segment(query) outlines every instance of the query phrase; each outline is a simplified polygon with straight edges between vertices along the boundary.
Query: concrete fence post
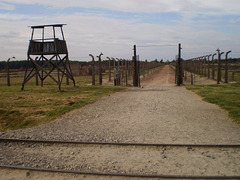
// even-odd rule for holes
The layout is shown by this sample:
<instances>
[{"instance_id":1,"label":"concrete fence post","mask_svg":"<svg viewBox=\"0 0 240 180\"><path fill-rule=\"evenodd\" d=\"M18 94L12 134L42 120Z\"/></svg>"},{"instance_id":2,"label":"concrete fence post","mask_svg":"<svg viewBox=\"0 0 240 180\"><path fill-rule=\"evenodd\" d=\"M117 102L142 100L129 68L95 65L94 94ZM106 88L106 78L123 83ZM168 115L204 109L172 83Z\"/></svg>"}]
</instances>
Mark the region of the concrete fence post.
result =
<instances>
[{"instance_id":1,"label":"concrete fence post","mask_svg":"<svg viewBox=\"0 0 240 180\"><path fill-rule=\"evenodd\" d=\"M221 55L225 53L224 52L220 52L220 49L217 49L218 55L218 69L217 80L217 84L220 84L221 80L221 74L222 76L221 67Z\"/></svg>"},{"instance_id":2,"label":"concrete fence post","mask_svg":"<svg viewBox=\"0 0 240 180\"><path fill-rule=\"evenodd\" d=\"M111 60L108 56L107 58L109 61L108 70L109 70L108 74L109 72L109 82L111 82Z\"/></svg>"},{"instance_id":3,"label":"concrete fence post","mask_svg":"<svg viewBox=\"0 0 240 180\"><path fill-rule=\"evenodd\" d=\"M212 54L211 54L207 56L208 58L208 79L210 79L210 56L212 56Z\"/></svg>"},{"instance_id":4,"label":"concrete fence post","mask_svg":"<svg viewBox=\"0 0 240 180\"><path fill-rule=\"evenodd\" d=\"M214 81L215 77L215 73L214 60L214 56L218 54L214 53L212 56L212 78Z\"/></svg>"},{"instance_id":5,"label":"concrete fence post","mask_svg":"<svg viewBox=\"0 0 240 180\"><path fill-rule=\"evenodd\" d=\"M228 80L228 54L232 52L230 51L229 50L226 54L225 59L225 83L226 83L230 82Z\"/></svg>"},{"instance_id":6,"label":"concrete fence post","mask_svg":"<svg viewBox=\"0 0 240 180\"><path fill-rule=\"evenodd\" d=\"M92 85L95 85L95 60L93 55L91 54L88 55L92 57Z\"/></svg>"},{"instance_id":7,"label":"concrete fence post","mask_svg":"<svg viewBox=\"0 0 240 180\"><path fill-rule=\"evenodd\" d=\"M102 85L102 61L101 56L104 54L102 53L101 52L99 56L97 56L99 60L99 85Z\"/></svg>"},{"instance_id":8,"label":"concrete fence post","mask_svg":"<svg viewBox=\"0 0 240 180\"><path fill-rule=\"evenodd\" d=\"M204 64L204 76L207 77L207 68L206 64L207 60L206 57L208 56L204 56L204 60L203 58Z\"/></svg>"}]
</instances>

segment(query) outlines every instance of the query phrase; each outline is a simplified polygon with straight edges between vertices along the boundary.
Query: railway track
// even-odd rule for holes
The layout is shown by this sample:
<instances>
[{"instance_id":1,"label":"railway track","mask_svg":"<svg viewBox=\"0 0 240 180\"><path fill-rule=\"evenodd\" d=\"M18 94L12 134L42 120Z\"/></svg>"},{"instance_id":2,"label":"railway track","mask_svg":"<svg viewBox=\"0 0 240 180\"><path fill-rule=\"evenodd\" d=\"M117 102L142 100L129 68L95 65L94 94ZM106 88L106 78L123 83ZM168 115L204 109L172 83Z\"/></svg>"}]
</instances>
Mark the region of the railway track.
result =
<instances>
[{"instance_id":1,"label":"railway track","mask_svg":"<svg viewBox=\"0 0 240 180\"><path fill-rule=\"evenodd\" d=\"M191 151L192 147L196 149L200 148L208 150L213 149L222 149L222 148L226 150L230 149L239 150L240 148L240 144L161 144L129 143L118 143L112 142L114 143L100 142L87 142L65 141L53 141L41 140L19 139L12 139L0 138L0 143L11 144L17 143L17 146L22 144L26 145L27 144L35 145L44 144L48 146L61 146L65 145L69 146L80 145L85 145L107 147L113 147L118 148L123 147L134 148L138 147L143 148L143 147L148 148L154 147L176 148L183 148ZM7 168L23 170L29 170L47 172L67 173L82 174L88 175L105 176L133 177L142 178L164 178L169 179L167 178L174 179L240 179L240 172L236 175L216 175L210 176L198 175L200 176L192 175L177 175L173 174L173 175L168 174L164 175L165 174L130 173L101 172L81 170L81 171L77 170L59 169L53 168L31 167L19 165L1 164L0 165L1 168Z\"/></svg>"},{"instance_id":2,"label":"railway track","mask_svg":"<svg viewBox=\"0 0 240 180\"><path fill-rule=\"evenodd\" d=\"M167 144L161 143L163 144L157 143L129 143L111 142L96 142L78 141L61 141L55 140L57 141L51 140L41 140L23 139L16 139L0 138L0 142L11 142L36 143L46 143L65 144L79 144L98 145L106 145L125 146L160 146L179 147L199 147L224 148L240 148L240 144Z\"/></svg>"}]
</instances>

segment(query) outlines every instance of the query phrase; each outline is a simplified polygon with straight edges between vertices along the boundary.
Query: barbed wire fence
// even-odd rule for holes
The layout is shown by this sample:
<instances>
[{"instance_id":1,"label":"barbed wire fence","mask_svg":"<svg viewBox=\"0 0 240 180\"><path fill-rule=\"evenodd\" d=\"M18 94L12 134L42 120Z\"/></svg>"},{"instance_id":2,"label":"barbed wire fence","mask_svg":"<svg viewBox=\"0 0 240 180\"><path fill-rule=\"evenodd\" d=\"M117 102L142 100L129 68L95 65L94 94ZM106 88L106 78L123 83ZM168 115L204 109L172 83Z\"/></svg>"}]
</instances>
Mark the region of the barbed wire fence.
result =
<instances>
[{"instance_id":1,"label":"barbed wire fence","mask_svg":"<svg viewBox=\"0 0 240 180\"><path fill-rule=\"evenodd\" d=\"M240 64L231 62L229 62L229 54L232 53L239 53L237 52L232 52L231 50L224 52L223 52L219 49L217 49L216 52L209 52L209 54L193 58L188 59L184 61L184 69L189 72L191 73L191 84L194 84L194 75L197 74L203 77L217 81L217 84L223 83L228 83L231 81L235 81L235 75L239 73L240 73ZM187 76L185 73L185 77L187 78ZM225 55L224 59L223 55Z\"/></svg>"}]
</instances>

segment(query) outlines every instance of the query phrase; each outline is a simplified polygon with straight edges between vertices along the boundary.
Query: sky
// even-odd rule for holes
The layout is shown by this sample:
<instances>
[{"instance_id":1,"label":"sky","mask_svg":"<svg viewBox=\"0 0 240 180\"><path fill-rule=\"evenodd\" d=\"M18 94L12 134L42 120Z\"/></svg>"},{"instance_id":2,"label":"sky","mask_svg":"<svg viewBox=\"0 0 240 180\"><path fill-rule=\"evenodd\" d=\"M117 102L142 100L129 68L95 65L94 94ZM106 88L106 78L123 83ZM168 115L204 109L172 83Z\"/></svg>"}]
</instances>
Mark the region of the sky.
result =
<instances>
[{"instance_id":1,"label":"sky","mask_svg":"<svg viewBox=\"0 0 240 180\"><path fill-rule=\"evenodd\" d=\"M178 44L182 43L182 58L188 59L210 54L215 53L218 48L223 52L231 50L229 57L240 57L240 0L120 0L116 1L112 0L25 0L0 0L0 61L5 61L9 58L15 56L17 60L23 60L27 58L27 54L28 46L31 35L31 29L29 26L35 25L52 24L68 24L63 28L68 47L70 60L88 61L92 59L89 54L96 56L103 52L104 58L111 57L129 59L133 56L133 45L137 45L137 54L139 54L141 60L174 60L178 52ZM46 31L46 37L51 36L50 29Z\"/></svg>"}]
</instances>

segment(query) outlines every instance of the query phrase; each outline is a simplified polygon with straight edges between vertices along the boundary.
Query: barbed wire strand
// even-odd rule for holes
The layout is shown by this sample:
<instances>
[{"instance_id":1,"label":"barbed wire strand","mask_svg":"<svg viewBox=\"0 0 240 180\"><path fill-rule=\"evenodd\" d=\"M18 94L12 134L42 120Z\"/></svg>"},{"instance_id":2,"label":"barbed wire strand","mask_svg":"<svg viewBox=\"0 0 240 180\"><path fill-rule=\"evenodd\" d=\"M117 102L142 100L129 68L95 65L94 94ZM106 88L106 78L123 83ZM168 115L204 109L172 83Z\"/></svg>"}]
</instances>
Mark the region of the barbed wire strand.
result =
<instances>
[{"instance_id":1,"label":"barbed wire strand","mask_svg":"<svg viewBox=\"0 0 240 180\"><path fill-rule=\"evenodd\" d=\"M137 47L177 47L177 45L172 45L169 44L165 45L140 45L138 46L137 44Z\"/></svg>"}]
</instances>

